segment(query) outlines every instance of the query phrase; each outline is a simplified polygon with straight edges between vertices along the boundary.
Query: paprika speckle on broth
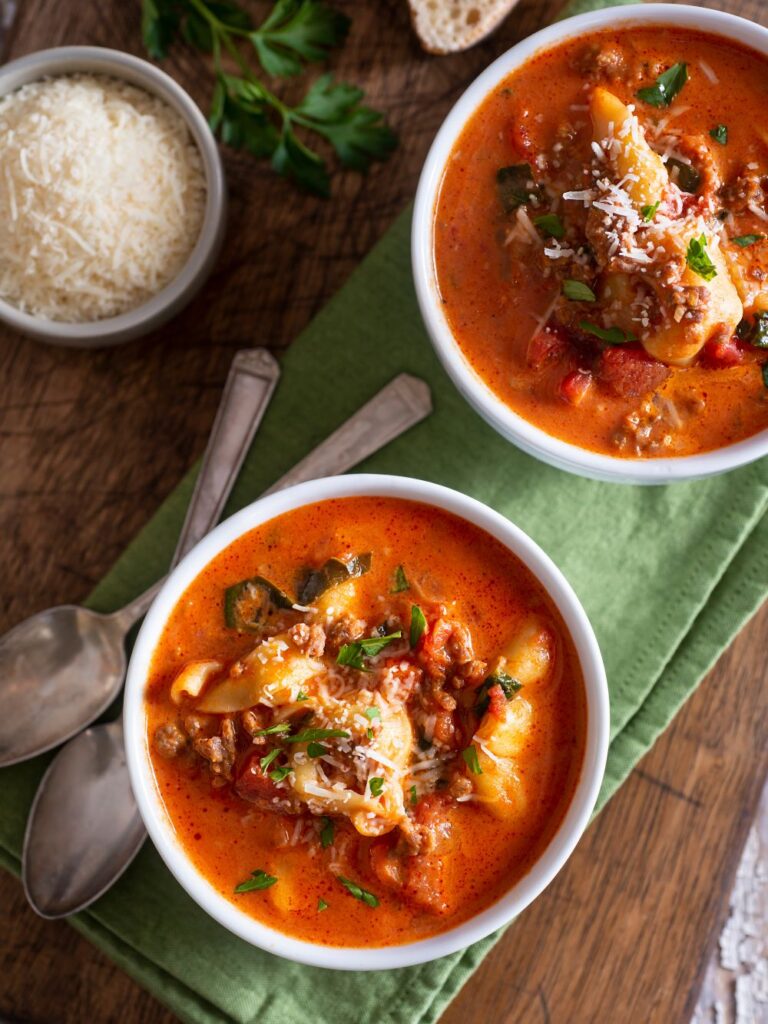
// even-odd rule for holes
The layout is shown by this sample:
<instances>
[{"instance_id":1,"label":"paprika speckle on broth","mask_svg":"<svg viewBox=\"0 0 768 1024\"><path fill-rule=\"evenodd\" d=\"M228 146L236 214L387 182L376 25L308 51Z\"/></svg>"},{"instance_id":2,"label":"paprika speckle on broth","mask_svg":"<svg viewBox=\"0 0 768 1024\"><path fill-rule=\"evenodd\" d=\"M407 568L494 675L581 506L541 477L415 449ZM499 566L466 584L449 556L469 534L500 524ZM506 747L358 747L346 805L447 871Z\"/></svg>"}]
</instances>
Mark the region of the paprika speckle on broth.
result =
<instances>
[{"instance_id":1,"label":"paprika speckle on broth","mask_svg":"<svg viewBox=\"0 0 768 1024\"><path fill-rule=\"evenodd\" d=\"M534 56L495 88L469 119L446 166L435 212L435 262L443 308L458 345L478 375L508 407L548 433L583 448L622 457L688 456L734 443L768 427L768 136L763 112L768 108L768 60L755 52L718 36L654 25L584 35Z\"/></svg>"},{"instance_id":2,"label":"paprika speckle on broth","mask_svg":"<svg viewBox=\"0 0 768 1024\"><path fill-rule=\"evenodd\" d=\"M155 653L146 692L147 738L159 792L179 842L197 869L221 894L258 920L298 939L335 946L386 946L415 941L449 929L497 901L529 869L555 834L573 797L584 758L587 713L583 678L573 642L554 604L532 574L505 546L475 525L435 507L393 498L358 497L324 501L283 514L242 536L217 556L188 588L171 615Z\"/></svg>"}]
</instances>

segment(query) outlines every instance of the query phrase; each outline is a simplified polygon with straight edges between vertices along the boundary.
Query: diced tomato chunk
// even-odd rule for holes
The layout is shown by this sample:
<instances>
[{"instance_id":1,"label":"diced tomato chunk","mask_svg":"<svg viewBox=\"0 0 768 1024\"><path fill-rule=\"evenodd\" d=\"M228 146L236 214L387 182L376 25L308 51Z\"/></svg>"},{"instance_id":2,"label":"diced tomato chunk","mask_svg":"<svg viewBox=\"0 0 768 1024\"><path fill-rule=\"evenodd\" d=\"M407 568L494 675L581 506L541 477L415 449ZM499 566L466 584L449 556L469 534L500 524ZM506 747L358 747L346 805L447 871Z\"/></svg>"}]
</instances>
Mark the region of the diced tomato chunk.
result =
<instances>
[{"instance_id":1,"label":"diced tomato chunk","mask_svg":"<svg viewBox=\"0 0 768 1024\"><path fill-rule=\"evenodd\" d=\"M567 332L562 328L556 325L548 325L536 332L529 343L527 355L528 363L532 368L539 369L548 362L554 362L562 360L570 352L571 344Z\"/></svg>"},{"instance_id":2,"label":"diced tomato chunk","mask_svg":"<svg viewBox=\"0 0 768 1024\"><path fill-rule=\"evenodd\" d=\"M582 401L591 387L593 378L590 372L583 370L576 370L567 374L560 382L558 389L558 394L564 401L573 406L578 406Z\"/></svg>"},{"instance_id":3,"label":"diced tomato chunk","mask_svg":"<svg viewBox=\"0 0 768 1024\"><path fill-rule=\"evenodd\" d=\"M489 704L488 711L495 717L501 719L504 715L506 704L506 699L503 689L499 684L496 684L488 690Z\"/></svg>"},{"instance_id":4,"label":"diced tomato chunk","mask_svg":"<svg viewBox=\"0 0 768 1024\"><path fill-rule=\"evenodd\" d=\"M606 387L620 397L638 397L646 394L659 387L670 374L669 367L650 356L643 349L636 347L614 346L605 349L602 353L598 372L599 379Z\"/></svg>"},{"instance_id":5,"label":"diced tomato chunk","mask_svg":"<svg viewBox=\"0 0 768 1024\"><path fill-rule=\"evenodd\" d=\"M245 800L255 803L266 802L270 804L274 796L279 796L280 792L275 783L261 767L260 762L262 754L254 754L249 759L243 771L234 784L234 788L238 796Z\"/></svg>"},{"instance_id":6,"label":"diced tomato chunk","mask_svg":"<svg viewBox=\"0 0 768 1024\"><path fill-rule=\"evenodd\" d=\"M701 361L703 365L712 368L726 368L741 364L744 360L744 352L737 338L730 336L716 336L707 341L703 347L701 354Z\"/></svg>"}]
</instances>

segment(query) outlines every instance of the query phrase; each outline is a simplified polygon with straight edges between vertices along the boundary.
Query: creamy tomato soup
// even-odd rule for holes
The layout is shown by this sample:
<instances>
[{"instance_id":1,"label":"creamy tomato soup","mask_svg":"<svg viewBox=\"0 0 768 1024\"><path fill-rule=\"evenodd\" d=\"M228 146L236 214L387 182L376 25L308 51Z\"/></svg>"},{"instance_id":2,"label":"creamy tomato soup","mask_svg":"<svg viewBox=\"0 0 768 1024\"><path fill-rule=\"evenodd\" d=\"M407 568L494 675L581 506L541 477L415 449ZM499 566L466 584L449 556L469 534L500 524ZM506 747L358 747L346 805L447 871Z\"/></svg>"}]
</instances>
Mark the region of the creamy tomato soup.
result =
<instances>
[{"instance_id":1,"label":"creamy tomato soup","mask_svg":"<svg viewBox=\"0 0 768 1024\"><path fill-rule=\"evenodd\" d=\"M602 32L572 40L533 57L493 90L469 120L447 164L435 212L435 261L443 307L456 340L476 372L509 407L550 434L589 450L625 457L686 456L734 443L768 427L768 127L768 63L763 56L726 39L680 28L653 26Z\"/></svg>"},{"instance_id":2,"label":"creamy tomato soup","mask_svg":"<svg viewBox=\"0 0 768 1024\"><path fill-rule=\"evenodd\" d=\"M571 801L583 763L586 731L585 688L573 642L553 602L527 568L494 537L444 510L400 499L361 497L323 501L285 514L245 534L216 557L187 590L171 615L156 652L146 692L147 738L159 792L180 843L195 866L216 889L252 917L296 938L336 946L385 946L426 938L462 922L499 899L534 863L555 833Z\"/></svg>"}]
</instances>

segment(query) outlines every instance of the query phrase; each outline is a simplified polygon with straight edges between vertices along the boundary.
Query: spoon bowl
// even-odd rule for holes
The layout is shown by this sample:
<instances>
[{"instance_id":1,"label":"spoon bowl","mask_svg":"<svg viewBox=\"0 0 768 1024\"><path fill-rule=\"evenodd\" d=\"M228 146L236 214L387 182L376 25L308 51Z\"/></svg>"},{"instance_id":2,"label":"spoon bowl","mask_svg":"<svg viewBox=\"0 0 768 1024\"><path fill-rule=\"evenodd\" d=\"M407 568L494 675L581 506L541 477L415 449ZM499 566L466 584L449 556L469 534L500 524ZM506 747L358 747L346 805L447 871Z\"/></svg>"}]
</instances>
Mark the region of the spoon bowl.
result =
<instances>
[{"instance_id":1,"label":"spoon bowl","mask_svg":"<svg viewBox=\"0 0 768 1024\"><path fill-rule=\"evenodd\" d=\"M0 639L0 767L8 766L48 750L74 735L105 710L117 694L125 676L124 630L117 616L103 615L75 605L64 605L41 612L20 623Z\"/></svg>"},{"instance_id":2,"label":"spoon bowl","mask_svg":"<svg viewBox=\"0 0 768 1024\"><path fill-rule=\"evenodd\" d=\"M32 807L25 836L23 853L25 894L39 916L51 919L67 916L92 902L114 883L136 856L146 835L132 792L126 767L121 718L111 723L88 728L60 751L47 770ZM87 843L60 842L71 829L73 821L80 822L87 833L90 823L98 823L98 836L89 834ZM45 828L37 828L38 821L45 821Z\"/></svg>"}]
</instances>

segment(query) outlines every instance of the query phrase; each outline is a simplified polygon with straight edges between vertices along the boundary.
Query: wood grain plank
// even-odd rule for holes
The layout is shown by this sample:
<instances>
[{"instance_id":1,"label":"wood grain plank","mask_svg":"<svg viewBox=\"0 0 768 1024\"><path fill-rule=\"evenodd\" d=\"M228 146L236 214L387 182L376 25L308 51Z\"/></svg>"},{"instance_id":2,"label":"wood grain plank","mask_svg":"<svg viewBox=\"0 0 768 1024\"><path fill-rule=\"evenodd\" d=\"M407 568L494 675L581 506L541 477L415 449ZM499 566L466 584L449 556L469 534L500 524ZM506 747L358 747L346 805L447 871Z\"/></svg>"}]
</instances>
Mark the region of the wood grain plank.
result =
<instances>
[{"instance_id":1,"label":"wood grain plank","mask_svg":"<svg viewBox=\"0 0 768 1024\"><path fill-rule=\"evenodd\" d=\"M185 313L157 335L122 348L92 354L48 348L0 331L0 561L5 579L24 583L0 589L0 629L49 604L83 598L204 448L231 355L245 343L285 347L334 293L413 195L419 169L438 124L466 84L498 53L550 20L560 0L524 0L496 35L467 53L439 59L422 54L411 34L404 0L362 4L337 3L354 17L352 36L334 66L339 74L366 87L371 103L387 111L402 140L395 157L364 180L350 174L336 178L333 198L325 202L302 196L250 158L225 154L232 202L226 250L209 285ZM687 1022L767 765L764 661L768 616L764 611L743 634L598 821L553 887L521 917L445 1015L445 1024L473 1024L492 1019L508 1022ZM167 1024L173 1017L64 923L42 922L25 906L18 882L0 874L0 1016L32 1022ZM59 43L95 43L141 53L137 4L106 0L97 5L68 0L25 0L13 28L12 56ZM199 58L179 50L165 66L205 106L206 90ZM706 6L726 8L767 24L768 12L762 0L708 0Z\"/></svg>"}]
</instances>

